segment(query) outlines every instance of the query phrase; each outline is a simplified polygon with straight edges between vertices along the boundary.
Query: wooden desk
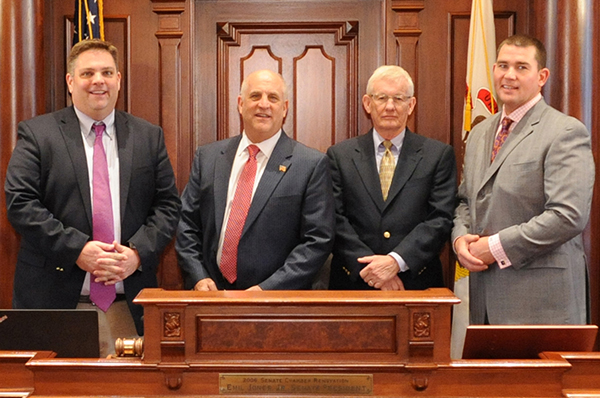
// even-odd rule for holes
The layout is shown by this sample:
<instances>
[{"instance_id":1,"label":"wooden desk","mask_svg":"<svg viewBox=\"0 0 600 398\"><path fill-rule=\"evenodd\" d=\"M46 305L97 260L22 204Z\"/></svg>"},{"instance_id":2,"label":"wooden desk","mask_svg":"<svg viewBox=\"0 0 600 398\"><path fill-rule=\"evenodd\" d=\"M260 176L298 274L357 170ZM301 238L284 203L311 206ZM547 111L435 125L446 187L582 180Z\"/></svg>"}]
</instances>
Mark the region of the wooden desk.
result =
<instances>
[{"instance_id":1,"label":"wooden desk","mask_svg":"<svg viewBox=\"0 0 600 398\"><path fill-rule=\"evenodd\" d=\"M583 397L600 392L600 353L544 353L539 360L450 360L450 310L457 299L447 289L434 289L423 292L214 292L208 293L153 290L144 290L136 300L145 306L145 349L143 358L105 359L57 359L43 353L0 353L0 391L24 392L43 397L66 396L164 397L168 396L247 397L332 397L399 397Z\"/></svg>"}]
</instances>

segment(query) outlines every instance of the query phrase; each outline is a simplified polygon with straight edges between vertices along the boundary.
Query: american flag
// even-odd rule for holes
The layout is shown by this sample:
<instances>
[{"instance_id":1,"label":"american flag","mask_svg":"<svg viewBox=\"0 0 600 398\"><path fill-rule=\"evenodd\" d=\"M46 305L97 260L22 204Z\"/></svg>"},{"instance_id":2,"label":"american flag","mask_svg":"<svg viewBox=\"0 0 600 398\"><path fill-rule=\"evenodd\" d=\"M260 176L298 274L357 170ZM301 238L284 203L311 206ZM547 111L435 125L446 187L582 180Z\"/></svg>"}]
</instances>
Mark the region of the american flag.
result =
<instances>
[{"instance_id":1,"label":"american flag","mask_svg":"<svg viewBox=\"0 0 600 398\"><path fill-rule=\"evenodd\" d=\"M99 39L104 40L103 4L103 0L75 0L74 28L73 45L81 41L89 39Z\"/></svg>"}]
</instances>

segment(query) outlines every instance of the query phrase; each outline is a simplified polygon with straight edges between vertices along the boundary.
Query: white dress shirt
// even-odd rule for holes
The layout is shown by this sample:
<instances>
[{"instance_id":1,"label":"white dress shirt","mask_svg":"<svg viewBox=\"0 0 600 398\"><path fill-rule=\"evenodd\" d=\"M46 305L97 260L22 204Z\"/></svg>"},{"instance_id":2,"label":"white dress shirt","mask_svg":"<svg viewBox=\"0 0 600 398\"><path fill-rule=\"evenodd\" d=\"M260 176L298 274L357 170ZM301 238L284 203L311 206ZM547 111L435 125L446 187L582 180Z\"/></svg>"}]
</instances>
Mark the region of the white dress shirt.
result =
<instances>
[{"instance_id":1,"label":"white dress shirt","mask_svg":"<svg viewBox=\"0 0 600 398\"><path fill-rule=\"evenodd\" d=\"M87 163L90 191L90 198L93 198L93 158L95 134L92 130L93 124L100 122L105 123L105 132L102 139L107 159L113 215L114 235L116 241L120 242L121 231L120 214L120 188L119 163L116 134L115 119L115 111L113 110L104 120L96 121L74 107L77 116L79 120ZM90 273L87 272L81 294L84 295L89 295ZM116 292L120 294L124 292L123 282L116 283Z\"/></svg>"}]
</instances>

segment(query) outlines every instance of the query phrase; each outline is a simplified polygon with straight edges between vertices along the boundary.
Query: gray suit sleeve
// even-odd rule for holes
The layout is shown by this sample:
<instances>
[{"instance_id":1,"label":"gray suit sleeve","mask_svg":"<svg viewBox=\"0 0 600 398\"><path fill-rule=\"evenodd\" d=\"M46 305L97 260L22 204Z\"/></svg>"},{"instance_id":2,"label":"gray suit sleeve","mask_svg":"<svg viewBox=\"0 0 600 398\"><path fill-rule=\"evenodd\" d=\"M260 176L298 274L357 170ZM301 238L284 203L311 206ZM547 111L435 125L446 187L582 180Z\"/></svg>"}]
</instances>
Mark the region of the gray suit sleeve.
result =
<instances>
[{"instance_id":1,"label":"gray suit sleeve","mask_svg":"<svg viewBox=\"0 0 600 398\"><path fill-rule=\"evenodd\" d=\"M507 255L515 267L525 264L531 259L544 254L558 247L581 233L587 224L590 212L594 181L594 163L592 155L590 135L585 126L574 118L564 117L548 120L542 128L554 129L558 131L547 149L543 163L543 186L545 202L544 211L526 222L509 227L499 232L500 240ZM521 186L525 191L532 188L527 186ZM519 206L515 204L515 211L519 211Z\"/></svg>"}]
</instances>

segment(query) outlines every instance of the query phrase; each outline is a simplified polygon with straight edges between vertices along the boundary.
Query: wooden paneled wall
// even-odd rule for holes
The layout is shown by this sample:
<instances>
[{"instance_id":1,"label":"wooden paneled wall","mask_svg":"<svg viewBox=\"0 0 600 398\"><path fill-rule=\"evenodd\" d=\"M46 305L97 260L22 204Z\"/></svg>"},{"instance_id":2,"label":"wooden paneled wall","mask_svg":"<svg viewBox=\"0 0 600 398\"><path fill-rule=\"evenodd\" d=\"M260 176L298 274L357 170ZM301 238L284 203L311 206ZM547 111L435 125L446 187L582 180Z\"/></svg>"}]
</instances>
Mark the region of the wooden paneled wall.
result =
<instances>
[{"instance_id":1,"label":"wooden paneled wall","mask_svg":"<svg viewBox=\"0 0 600 398\"><path fill-rule=\"evenodd\" d=\"M419 133L453 145L460 161L463 153L461 131L467 44L471 0L230 0L105 0L106 37L119 47L122 59L119 65L125 78L118 107L162 126L180 190L186 185L195 146L240 133L240 120L234 103L240 81L253 70L265 67L282 72L288 83L291 109L283 127L298 140L324 151L329 145L366 132L371 125L360 103L369 76L376 67L387 62L404 66L416 81L417 113L409 120L409 127ZM3 181L19 121L69 104L64 81L65 59L69 46L73 5L71 1L33 0L0 0L1 36L0 71L1 109L0 130L0 177ZM600 30L592 21L598 19L600 6L589 0L494 0L497 42L514 33L531 33L544 40L548 48L552 75L544 94L550 104L582 120L593 133L594 155L600 154L597 132L600 125L599 82L593 79L600 71ZM0 254L0 306L9 307L18 238L6 220L3 194L0 212ZM595 206L585 240L590 262L594 321L600 320L600 210ZM160 272L161 285L169 290L182 287L172 246L166 251ZM450 285L453 257L446 251L443 255Z\"/></svg>"}]
</instances>

